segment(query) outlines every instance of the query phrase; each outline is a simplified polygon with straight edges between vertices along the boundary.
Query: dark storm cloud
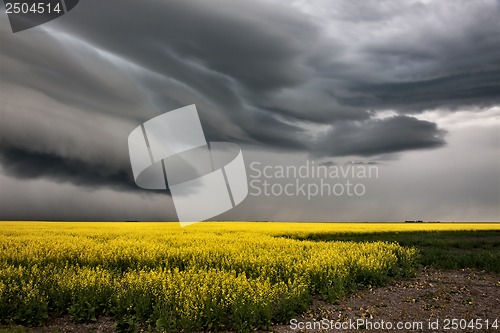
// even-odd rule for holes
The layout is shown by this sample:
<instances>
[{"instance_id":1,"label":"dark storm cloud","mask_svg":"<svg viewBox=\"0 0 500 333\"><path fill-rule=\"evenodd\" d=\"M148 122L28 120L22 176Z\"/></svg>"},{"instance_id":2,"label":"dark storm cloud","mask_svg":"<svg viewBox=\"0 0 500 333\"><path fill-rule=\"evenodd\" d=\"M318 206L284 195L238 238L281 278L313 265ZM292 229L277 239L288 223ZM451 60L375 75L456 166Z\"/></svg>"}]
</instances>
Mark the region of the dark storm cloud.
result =
<instances>
[{"instance_id":1,"label":"dark storm cloud","mask_svg":"<svg viewBox=\"0 0 500 333\"><path fill-rule=\"evenodd\" d=\"M163 57L171 53L186 62L197 62L200 66L228 76L244 86L259 90L265 90L298 84L305 81L312 70L304 62L304 55L313 45L319 33L318 27L298 13L285 7L268 4L262 2L230 1L214 1L206 2L173 0L175 1L144 1L139 4L131 0L121 2L118 8L114 2L90 1L81 9L82 13L68 22L68 29L103 48L112 50L149 68L167 74L174 70Z\"/></svg>"},{"instance_id":2,"label":"dark storm cloud","mask_svg":"<svg viewBox=\"0 0 500 333\"><path fill-rule=\"evenodd\" d=\"M355 98L339 98L344 105L349 105L353 107L374 107L394 109L404 112L417 112L428 109L433 109L441 107L452 109L468 106L475 106L488 107L498 103L500 87L499 81L500 75L500 70L482 73L454 75L432 79L410 82L398 82L375 84L360 84L355 88L359 95Z\"/></svg>"},{"instance_id":3,"label":"dark storm cloud","mask_svg":"<svg viewBox=\"0 0 500 333\"><path fill-rule=\"evenodd\" d=\"M122 117L127 115L127 111L131 109L140 110L142 97L137 91L134 83L127 79L127 73L117 71L117 67L109 60L91 61L99 56L97 52L71 40L63 35L40 34L8 35L2 35L2 42L0 66L2 70L2 84L7 83L42 93L64 104L82 108L91 113L101 113L114 114L119 113Z\"/></svg>"},{"instance_id":4,"label":"dark storm cloud","mask_svg":"<svg viewBox=\"0 0 500 333\"><path fill-rule=\"evenodd\" d=\"M500 33L500 10L497 1L433 1L426 3L411 1L352 2L348 4L341 1L327 5L332 19L331 29L338 29L339 33L334 36L337 42L346 44L344 56L333 58L322 65L321 76L337 79L330 89L339 104L364 109L392 109L398 112L420 112L424 110L437 108L452 109L460 107L497 105L500 101Z\"/></svg>"},{"instance_id":5,"label":"dark storm cloud","mask_svg":"<svg viewBox=\"0 0 500 333\"><path fill-rule=\"evenodd\" d=\"M471 105L486 106L500 103L500 60L498 7L491 1L437 1L426 4L409 1L317 1L304 13L288 4L254 1L140 1L124 0L119 2L86 0L70 13L43 27L52 33L2 34L2 89L6 91L1 113L6 115L0 126L0 140L6 172L17 177L45 177L94 186L109 176L109 184L123 183L123 189L132 185L123 172L129 168L126 138L131 129L149 118L172 109L194 103L198 107L207 139L245 143L280 150L308 152L318 156L356 155L367 156L438 147L444 145L444 133L435 124L404 116L376 120L378 111L391 110L400 115L436 108L453 109ZM330 126L330 130L313 139L308 134L315 125ZM19 159L35 159L38 170L19 165ZM28 107L16 92L22 88L25 99L38 101ZM96 115L105 115L110 118L102 122ZM54 172L56 164L68 169ZM104 170L93 169L104 164Z\"/></svg>"},{"instance_id":6,"label":"dark storm cloud","mask_svg":"<svg viewBox=\"0 0 500 333\"><path fill-rule=\"evenodd\" d=\"M132 174L129 170L123 170L109 171L101 166L95 165L90 165L78 160L71 160L54 154L29 152L11 147L1 147L0 152L0 162L2 166L3 173L9 176L26 179L44 178L58 182L70 182L76 185L83 185L93 187L105 187L120 190L137 190Z\"/></svg>"},{"instance_id":7,"label":"dark storm cloud","mask_svg":"<svg viewBox=\"0 0 500 333\"><path fill-rule=\"evenodd\" d=\"M436 124L405 116L396 116L391 118L373 120L357 123L339 124L333 127L319 143L320 148L320 152L327 152L331 155L341 156L344 155L353 155L370 156L409 150L437 147L444 145L444 132L438 129Z\"/></svg>"},{"instance_id":8,"label":"dark storm cloud","mask_svg":"<svg viewBox=\"0 0 500 333\"><path fill-rule=\"evenodd\" d=\"M200 2L187 1L145 2L141 4L140 15L132 9L135 5L130 1L123 1L120 6L120 17L116 19L115 4L103 2L90 2L82 8L82 14L68 22L67 30L91 44L117 54L151 71L180 82L213 107L207 108L197 102L208 138L212 140L230 139L237 142L248 142L280 147L293 147L298 150L305 146L300 128L276 120L273 113L259 110L258 101L277 90L298 85L305 82L314 75L315 68L308 63L310 50L316 50L316 44L321 34L319 27L299 13L289 8L258 2L253 3L224 1ZM229 122L239 129L231 134L226 131ZM224 124L212 114L221 113ZM159 96L158 105L165 104ZM172 96L163 96L163 100L169 100ZM166 111L158 107L158 113ZM96 9L101 15L95 15ZM176 106L182 106L180 100Z\"/></svg>"}]
</instances>

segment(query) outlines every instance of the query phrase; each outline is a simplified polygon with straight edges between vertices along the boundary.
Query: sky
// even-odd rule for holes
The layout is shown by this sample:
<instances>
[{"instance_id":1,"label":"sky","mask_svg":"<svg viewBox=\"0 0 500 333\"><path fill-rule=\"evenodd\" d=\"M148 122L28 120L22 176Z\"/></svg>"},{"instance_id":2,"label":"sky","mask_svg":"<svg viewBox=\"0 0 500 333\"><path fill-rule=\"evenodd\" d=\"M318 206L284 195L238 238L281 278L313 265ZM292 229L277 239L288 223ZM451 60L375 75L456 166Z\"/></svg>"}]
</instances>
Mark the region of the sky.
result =
<instances>
[{"instance_id":1,"label":"sky","mask_svg":"<svg viewBox=\"0 0 500 333\"><path fill-rule=\"evenodd\" d=\"M170 221L178 218L169 192L143 190L134 183L127 144L128 134L150 118L195 103L207 141L233 142L241 147L250 186L248 197L235 208L211 219L218 220L303 221L500 221L500 2L496 0L389 0L367 1L338 0L254 1L228 0L170 0L114 1L82 0L69 13L37 27L13 34L3 6L0 11L0 220L135 220ZM273 170L305 166L320 166L330 170L377 170L371 177L281 178ZM344 192L314 194L324 182ZM347 195L347 181L359 185L357 194ZM267 180L276 191L266 196L263 183ZM293 193L278 193L289 183ZM305 195L300 189L302 184L313 191Z\"/></svg>"}]
</instances>

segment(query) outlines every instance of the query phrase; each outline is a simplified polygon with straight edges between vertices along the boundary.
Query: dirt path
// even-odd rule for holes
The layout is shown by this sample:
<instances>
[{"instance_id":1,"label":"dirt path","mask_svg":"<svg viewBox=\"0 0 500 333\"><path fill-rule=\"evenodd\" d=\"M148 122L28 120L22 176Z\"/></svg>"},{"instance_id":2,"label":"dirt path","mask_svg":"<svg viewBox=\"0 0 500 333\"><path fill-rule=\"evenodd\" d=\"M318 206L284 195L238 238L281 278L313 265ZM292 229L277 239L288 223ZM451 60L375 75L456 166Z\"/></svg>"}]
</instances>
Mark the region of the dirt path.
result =
<instances>
[{"instance_id":1,"label":"dirt path","mask_svg":"<svg viewBox=\"0 0 500 333\"><path fill-rule=\"evenodd\" d=\"M354 329L350 324L359 320L363 321L366 332L500 332L500 275L488 274L470 270L450 271L439 271L432 269L422 270L414 279L399 282L385 287L360 292L334 305L316 301L312 309L302 316L296 317L297 325L283 325L275 327L275 332L359 332L359 329ZM463 327L465 322L456 322L458 329L453 329L453 322L449 321L449 329L445 329L446 319L467 319L467 327ZM315 325L321 329L299 329L300 325ZM429 328L429 321L434 322L439 319L439 328ZM489 319L488 327L497 320L498 328L486 328L486 319ZM398 322L408 325L409 329L396 329ZM388 329L392 323L393 329ZM471 326L471 320L475 320ZM481 329L479 323L483 323ZM343 323L344 327L339 326Z\"/></svg>"}]
</instances>

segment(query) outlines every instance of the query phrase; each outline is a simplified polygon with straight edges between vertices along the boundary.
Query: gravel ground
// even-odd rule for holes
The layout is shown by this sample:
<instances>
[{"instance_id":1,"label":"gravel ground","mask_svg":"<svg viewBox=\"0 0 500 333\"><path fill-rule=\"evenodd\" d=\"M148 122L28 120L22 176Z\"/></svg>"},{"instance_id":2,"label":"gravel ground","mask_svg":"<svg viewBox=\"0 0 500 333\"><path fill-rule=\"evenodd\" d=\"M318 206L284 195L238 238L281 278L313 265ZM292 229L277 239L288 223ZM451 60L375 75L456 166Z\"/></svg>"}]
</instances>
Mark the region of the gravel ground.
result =
<instances>
[{"instance_id":1,"label":"gravel ground","mask_svg":"<svg viewBox=\"0 0 500 333\"><path fill-rule=\"evenodd\" d=\"M326 323L334 329L298 329L298 325L282 325L275 327L275 332L357 332L361 330L350 327L343 329L336 325L343 323L350 324L349 320L354 321L361 320L365 321L365 332L500 332L500 274L489 274L472 270L448 271L440 271L433 269L424 269L415 278L404 281L400 281L385 287L362 291L335 304L329 304L315 300L314 307L304 315L294 318L299 322L310 325L315 322ZM465 319L469 327L463 327L464 321L458 323L458 329L453 329L453 322L449 322L449 329L445 328L446 320ZM486 319L490 324L497 319L498 329L492 328L486 329ZM411 329L399 329L395 327L398 322L408 325ZM389 329L389 322L393 325L393 329ZM433 323L433 327L429 329L429 322ZM423 328L418 327L420 321ZM381 327L383 319L385 325ZM483 325L479 328L481 320ZM435 324L437 319L439 326ZM473 325L469 325L473 319Z\"/></svg>"}]
</instances>

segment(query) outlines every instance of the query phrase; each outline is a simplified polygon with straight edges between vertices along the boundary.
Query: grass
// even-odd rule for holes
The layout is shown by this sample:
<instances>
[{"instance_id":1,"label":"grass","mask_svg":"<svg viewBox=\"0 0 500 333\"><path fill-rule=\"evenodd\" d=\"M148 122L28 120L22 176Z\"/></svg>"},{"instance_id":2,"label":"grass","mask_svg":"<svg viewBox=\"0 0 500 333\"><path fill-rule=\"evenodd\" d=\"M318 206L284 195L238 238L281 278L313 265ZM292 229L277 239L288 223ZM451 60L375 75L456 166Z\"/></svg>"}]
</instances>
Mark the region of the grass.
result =
<instances>
[{"instance_id":1,"label":"grass","mask_svg":"<svg viewBox=\"0 0 500 333\"><path fill-rule=\"evenodd\" d=\"M29 331L26 327L20 326L11 326L4 328L0 328L0 333L28 333Z\"/></svg>"}]
</instances>

